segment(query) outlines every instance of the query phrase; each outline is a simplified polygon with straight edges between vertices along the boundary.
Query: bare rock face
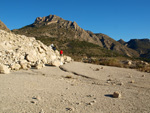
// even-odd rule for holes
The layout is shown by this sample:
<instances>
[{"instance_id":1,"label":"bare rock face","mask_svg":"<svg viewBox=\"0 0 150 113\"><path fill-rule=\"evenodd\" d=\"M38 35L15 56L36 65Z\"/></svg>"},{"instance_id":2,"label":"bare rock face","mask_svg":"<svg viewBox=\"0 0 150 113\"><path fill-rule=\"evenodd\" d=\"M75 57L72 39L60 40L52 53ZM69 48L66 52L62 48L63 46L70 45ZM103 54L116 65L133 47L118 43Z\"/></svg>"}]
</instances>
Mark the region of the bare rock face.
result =
<instances>
[{"instance_id":1,"label":"bare rock face","mask_svg":"<svg viewBox=\"0 0 150 113\"><path fill-rule=\"evenodd\" d=\"M54 21L52 22L56 21L56 22L61 19L61 18L55 15L48 15L50 16L41 17L37 17L34 23L34 24L38 24L44 22L51 22Z\"/></svg>"},{"instance_id":2,"label":"bare rock face","mask_svg":"<svg viewBox=\"0 0 150 113\"><path fill-rule=\"evenodd\" d=\"M45 45L42 42L38 41L33 37L27 37L23 35L16 35L11 33L5 32L7 31L0 30L0 61L1 65L0 69L0 73L9 73L9 71L7 68L7 67L11 69L12 70L27 69L33 67L34 67L37 69L41 69L46 64L57 66L59 66L63 64L67 60L68 63L68 59L65 58L65 61L62 57L60 60L60 55L55 53L52 48Z\"/></svg>"}]
</instances>

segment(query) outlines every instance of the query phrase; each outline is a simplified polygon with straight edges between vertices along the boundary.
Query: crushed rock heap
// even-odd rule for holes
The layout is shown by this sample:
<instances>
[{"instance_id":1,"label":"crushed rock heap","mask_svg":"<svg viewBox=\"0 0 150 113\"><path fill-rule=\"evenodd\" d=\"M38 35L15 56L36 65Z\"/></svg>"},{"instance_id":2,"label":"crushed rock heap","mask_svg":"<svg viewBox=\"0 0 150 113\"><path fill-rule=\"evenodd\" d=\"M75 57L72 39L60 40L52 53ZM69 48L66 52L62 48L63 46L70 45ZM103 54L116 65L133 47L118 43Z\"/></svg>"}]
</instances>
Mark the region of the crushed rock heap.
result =
<instances>
[{"instance_id":1,"label":"crushed rock heap","mask_svg":"<svg viewBox=\"0 0 150 113\"><path fill-rule=\"evenodd\" d=\"M58 51L56 49L55 52L52 48L45 45L41 42L37 40L33 37L27 37L23 35L18 35L11 33L9 33L3 30L0 30L0 73L6 74L4 73L10 73L10 69L11 70L28 69L32 67L34 67L37 69L39 69L45 66L45 64L56 66L59 66L72 60L71 57L67 56L60 57L60 55Z\"/></svg>"}]
</instances>

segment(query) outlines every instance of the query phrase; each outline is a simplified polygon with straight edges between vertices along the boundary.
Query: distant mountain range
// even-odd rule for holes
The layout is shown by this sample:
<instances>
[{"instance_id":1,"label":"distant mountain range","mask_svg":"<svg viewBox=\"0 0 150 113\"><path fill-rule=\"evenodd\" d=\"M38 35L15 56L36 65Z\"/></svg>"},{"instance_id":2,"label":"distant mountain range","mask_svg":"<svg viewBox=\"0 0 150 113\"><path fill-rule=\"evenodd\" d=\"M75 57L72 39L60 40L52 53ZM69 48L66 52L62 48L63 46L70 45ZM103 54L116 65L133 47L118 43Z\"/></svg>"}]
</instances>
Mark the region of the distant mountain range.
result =
<instances>
[{"instance_id":1,"label":"distant mountain range","mask_svg":"<svg viewBox=\"0 0 150 113\"><path fill-rule=\"evenodd\" d=\"M136 50L140 55L140 57L145 58L150 58L150 39L132 39L128 42L126 42L119 40L120 43L128 47L129 48Z\"/></svg>"},{"instance_id":2,"label":"distant mountain range","mask_svg":"<svg viewBox=\"0 0 150 113\"><path fill-rule=\"evenodd\" d=\"M81 57L85 56L90 57L95 56L93 57L106 56L116 56L121 55L131 57L139 57L150 58L150 40L148 39L140 39L142 40L133 39L128 42L126 42L122 40L116 41L110 37L104 34L100 33L94 33L90 31L87 31L78 26L79 25L75 22L65 20L55 15L48 15L50 16L40 17L36 18L35 22L20 29L15 29L11 31L15 33L29 36L35 37L40 40L44 43L48 45L52 43L56 45L58 49L62 49L68 54L73 56L73 57L77 56Z\"/></svg>"}]
</instances>

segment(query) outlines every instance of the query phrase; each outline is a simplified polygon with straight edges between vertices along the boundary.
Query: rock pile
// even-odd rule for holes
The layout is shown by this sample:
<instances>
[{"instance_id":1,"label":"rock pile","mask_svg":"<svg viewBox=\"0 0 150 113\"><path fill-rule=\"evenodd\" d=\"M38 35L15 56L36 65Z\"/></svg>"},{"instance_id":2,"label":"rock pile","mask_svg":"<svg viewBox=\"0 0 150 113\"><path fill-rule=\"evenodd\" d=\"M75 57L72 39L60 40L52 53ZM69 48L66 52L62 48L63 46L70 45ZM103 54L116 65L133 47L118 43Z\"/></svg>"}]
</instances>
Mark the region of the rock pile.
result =
<instances>
[{"instance_id":1,"label":"rock pile","mask_svg":"<svg viewBox=\"0 0 150 113\"><path fill-rule=\"evenodd\" d=\"M34 67L38 69L42 68L45 64L51 65L58 66L62 65L63 63L70 62L72 59L70 57L66 56L60 57L59 53L57 50L55 51L54 52L52 48L45 45L41 42L37 40L33 37L27 37L23 35L18 35L11 33L5 32L7 31L0 30L0 73L9 73L10 69L11 70L28 69L32 67Z\"/></svg>"}]
</instances>

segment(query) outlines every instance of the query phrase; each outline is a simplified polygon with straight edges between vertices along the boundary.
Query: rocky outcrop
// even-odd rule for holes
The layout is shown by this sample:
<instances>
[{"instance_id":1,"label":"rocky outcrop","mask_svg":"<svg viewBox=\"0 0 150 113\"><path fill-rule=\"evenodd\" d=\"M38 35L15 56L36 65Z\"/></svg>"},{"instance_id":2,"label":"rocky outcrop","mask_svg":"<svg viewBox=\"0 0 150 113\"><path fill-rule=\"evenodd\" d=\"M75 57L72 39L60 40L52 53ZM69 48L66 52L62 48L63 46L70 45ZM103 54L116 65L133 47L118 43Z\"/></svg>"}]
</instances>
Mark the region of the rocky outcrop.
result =
<instances>
[{"instance_id":1,"label":"rocky outcrop","mask_svg":"<svg viewBox=\"0 0 150 113\"><path fill-rule=\"evenodd\" d=\"M33 22L33 26L34 26L49 25L53 23L57 23L61 25L61 26L65 26L67 28L74 28L76 30L81 30L81 29L77 24L76 22L67 21L63 19L58 16L54 15L48 15L50 16L41 17L37 17L34 23Z\"/></svg>"},{"instance_id":2,"label":"rocky outcrop","mask_svg":"<svg viewBox=\"0 0 150 113\"><path fill-rule=\"evenodd\" d=\"M4 31L10 32L10 31L4 23L0 20L0 29L2 30L6 30Z\"/></svg>"},{"instance_id":3,"label":"rocky outcrop","mask_svg":"<svg viewBox=\"0 0 150 113\"><path fill-rule=\"evenodd\" d=\"M44 22L49 22L56 21L57 22L63 18L61 18L55 15L48 15L50 16L41 17L37 17L34 23L34 24L38 24Z\"/></svg>"},{"instance_id":4,"label":"rocky outcrop","mask_svg":"<svg viewBox=\"0 0 150 113\"><path fill-rule=\"evenodd\" d=\"M71 61L70 57L66 56L65 57L59 57L61 56L57 53L57 55L52 48L45 45L42 42L38 41L33 37L27 37L23 35L16 35L11 33L5 32L7 31L0 30L0 68L0 73L9 73L9 70L8 72L7 68L11 70L27 69L33 67L34 67L37 69L43 68L45 64L53 65L55 66L59 66L66 62L68 62L68 58ZM57 64L52 62L57 61ZM65 60L66 58L67 57L67 60ZM61 60L62 59L64 60Z\"/></svg>"}]
</instances>

